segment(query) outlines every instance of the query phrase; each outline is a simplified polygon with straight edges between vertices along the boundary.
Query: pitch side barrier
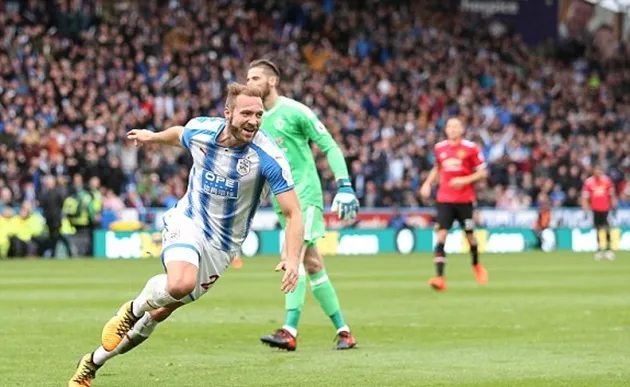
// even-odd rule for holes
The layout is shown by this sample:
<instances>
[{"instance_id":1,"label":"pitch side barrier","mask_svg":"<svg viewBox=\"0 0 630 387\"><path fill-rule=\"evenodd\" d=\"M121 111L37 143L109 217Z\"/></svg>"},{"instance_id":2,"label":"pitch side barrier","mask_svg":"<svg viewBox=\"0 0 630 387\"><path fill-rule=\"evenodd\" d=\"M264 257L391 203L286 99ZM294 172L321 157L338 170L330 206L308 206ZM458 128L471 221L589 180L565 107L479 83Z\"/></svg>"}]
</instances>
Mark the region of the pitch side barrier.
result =
<instances>
[{"instance_id":1,"label":"pitch side barrier","mask_svg":"<svg viewBox=\"0 0 630 387\"><path fill-rule=\"evenodd\" d=\"M431 228L387 228L383 229L344 229L327 231L325 238L318 240L318 246L322 253L328 255L370 255L386 253L413 254L423 253L430 254L436 242L435 231ZM485 228L476 230L480 253L517 253L536 249L540 247L545 251L551 252L556 250L563 251L589 252L597 250L598 239L596 230L588 228L561 228L544 230L539 237L531 228ZM159 257L161 250L161 231L137 231L129 232L100 230L95 232L94 254L95 258L127 258L131 259L151 257ZM282 230L252 230L242 248L242 256L271 255L279 255L285 235ZM467 253L468 247L463 232L458 229L450 231L446 244L446 253ZM630 227L612 228L611 236L613 250L630 251ZM603 235L598 240L603 241Z\"/></svg>"}]
</instances>

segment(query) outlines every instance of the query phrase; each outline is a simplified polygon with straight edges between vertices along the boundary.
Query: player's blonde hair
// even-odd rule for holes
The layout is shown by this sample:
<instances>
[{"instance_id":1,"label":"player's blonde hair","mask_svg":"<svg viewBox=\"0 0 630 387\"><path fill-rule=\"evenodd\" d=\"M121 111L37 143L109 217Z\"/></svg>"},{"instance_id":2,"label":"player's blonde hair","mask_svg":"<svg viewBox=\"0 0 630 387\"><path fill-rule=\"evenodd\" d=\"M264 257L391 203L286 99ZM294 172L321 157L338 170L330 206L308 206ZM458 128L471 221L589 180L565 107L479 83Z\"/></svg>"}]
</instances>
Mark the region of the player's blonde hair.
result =
<instances>
[{"instance_id":1,"label":"player's blonde hair","mask_svg":"<svg viewBox=\"0 0 630 387\"><path fill-rule=\"evenodd\" d=\"M231 111L233 111L235 103L236 98L240 95L245 95L245 96L262 98L262 93L259 89L251 87L238 83L232 83L227 86L227 91L226 108Z\"/></svg>"}]
</instances>

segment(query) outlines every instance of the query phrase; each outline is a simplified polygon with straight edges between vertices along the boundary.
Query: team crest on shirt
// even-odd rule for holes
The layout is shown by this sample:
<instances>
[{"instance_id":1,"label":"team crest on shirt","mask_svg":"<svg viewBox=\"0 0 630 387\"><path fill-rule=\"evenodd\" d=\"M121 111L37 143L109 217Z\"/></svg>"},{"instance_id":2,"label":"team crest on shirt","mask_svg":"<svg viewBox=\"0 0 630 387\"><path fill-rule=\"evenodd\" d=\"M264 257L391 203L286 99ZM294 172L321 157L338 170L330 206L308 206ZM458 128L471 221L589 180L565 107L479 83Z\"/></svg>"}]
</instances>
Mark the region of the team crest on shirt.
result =
<instances>
[{"instance_id":1,"label":"team crest on shirt","mask_svg":"<svg viewBox=\"0 0 630 387\"><path fill-rule=\"evenodd\" d=\"M250 161L247 159L240 159L237 163L236 170L237 168L237 172L240 176L244 176L246 175L250 172L251 166Z\"/></svg>"},{"instance_id":2,"label":"team crest on shirt","mask_svg":"<svg viewBox=\"0 0 630 387\"><path fill-rule=\"evenodd\" d=\"M463 150L459 150L457 154L458 158L463 159L465 158L466 154L467 153Z\"/></svg>"},{"instance_id":3,"label":"team crest on shirt","mask_svg":"<svg viewBox=\"0 0 630 387\"><path fill-rule=\"evenodd\" d=\"M442 166L447 169L452 170L461 168L462 164L462 160L455 158L447 158L449 159L445 159L442 163Z\"/></svg>"},{"instance_id":4,"label":"team crest on shirt","mask_svg":"<svg viewBox=\"0 0 630 387\"><path fill-rule=\"evenodd\" d=\"M284 129L285 125L285 121L281 118L277 118L274 122L274 128L279 131Z\"/></svg>"}]
</instances>

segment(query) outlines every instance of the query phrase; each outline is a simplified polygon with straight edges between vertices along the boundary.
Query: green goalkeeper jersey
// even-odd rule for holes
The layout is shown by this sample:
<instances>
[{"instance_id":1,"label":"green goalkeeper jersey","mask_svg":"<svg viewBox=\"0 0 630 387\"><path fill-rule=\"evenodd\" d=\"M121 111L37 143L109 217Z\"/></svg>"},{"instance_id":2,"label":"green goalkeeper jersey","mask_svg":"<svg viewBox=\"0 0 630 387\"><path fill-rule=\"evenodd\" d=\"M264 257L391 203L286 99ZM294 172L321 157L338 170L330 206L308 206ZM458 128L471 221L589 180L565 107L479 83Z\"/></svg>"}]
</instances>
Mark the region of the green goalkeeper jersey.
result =
<instances>
[{"instance_id":1,"label":"green goalkeeper jersey","mask_svg":"<svg viewBox=\"0 0 630 387\"><path fill-rule=\"evenodd\" d=\"M316 116L314 112L306 106L292 99L280 96L274 106L264 113L261 128L270 135L287 156L302 209L312 205L323 210L323 196L321 184L309 141L313 141L326 155L330 166L337 180L343 178L348 178L348 172L344 157L340 149L326 128ZM275 210L280 211L277 202L274 197L273 203Z\"/></svg>"}]
</instances>

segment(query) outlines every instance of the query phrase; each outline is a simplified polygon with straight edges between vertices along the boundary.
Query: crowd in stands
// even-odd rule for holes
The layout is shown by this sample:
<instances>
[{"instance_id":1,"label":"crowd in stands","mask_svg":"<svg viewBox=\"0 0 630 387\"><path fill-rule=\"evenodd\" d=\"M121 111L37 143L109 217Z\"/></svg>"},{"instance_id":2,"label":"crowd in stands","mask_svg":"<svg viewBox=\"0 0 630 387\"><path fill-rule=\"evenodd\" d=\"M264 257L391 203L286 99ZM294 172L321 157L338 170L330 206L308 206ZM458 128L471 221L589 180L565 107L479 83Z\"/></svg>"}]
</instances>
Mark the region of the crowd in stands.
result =
<instances>
[{"instance_id":1,"label":"crowd in stands","mask_svg":"<svg viewBox=\"0 0 630 387\"><path fill-rule=\"evenodd\" d=\"M480 21L419 1L385 1L173 0L167 1L7 0L0 5L0 205L18 207L25 201L36 201L42 189L42 177L52 175L71 193L75 174L100 181L104 209L142 208L171 206L184 193L190 159L182 149L135 148L124 136L131 128L165 129L199 115L222 115L224 90L228 82L242 81L250 60L262 57L274 59L283 71L281 92L313 108L341 146L348 160L355 189L363 206L429 206L420 199L419 188L433 162L432 146L442 138L445 119L458 114L468 124L467 137L481 145L491 170L489 181L479 184L479 204L517 210L535 205L548 198L554 206L577 206L582 183L595 162L603 165L617 185L621 205L630 205L630 46L619 45L615 54L605 62L599 61L596 48L588 46L580 56L560 55L552 43L533 49L511 35L496 40L485 34ZM328 205L335 191L334 179L322 154L315 150Z\"/></svg>"}]
</instances>

